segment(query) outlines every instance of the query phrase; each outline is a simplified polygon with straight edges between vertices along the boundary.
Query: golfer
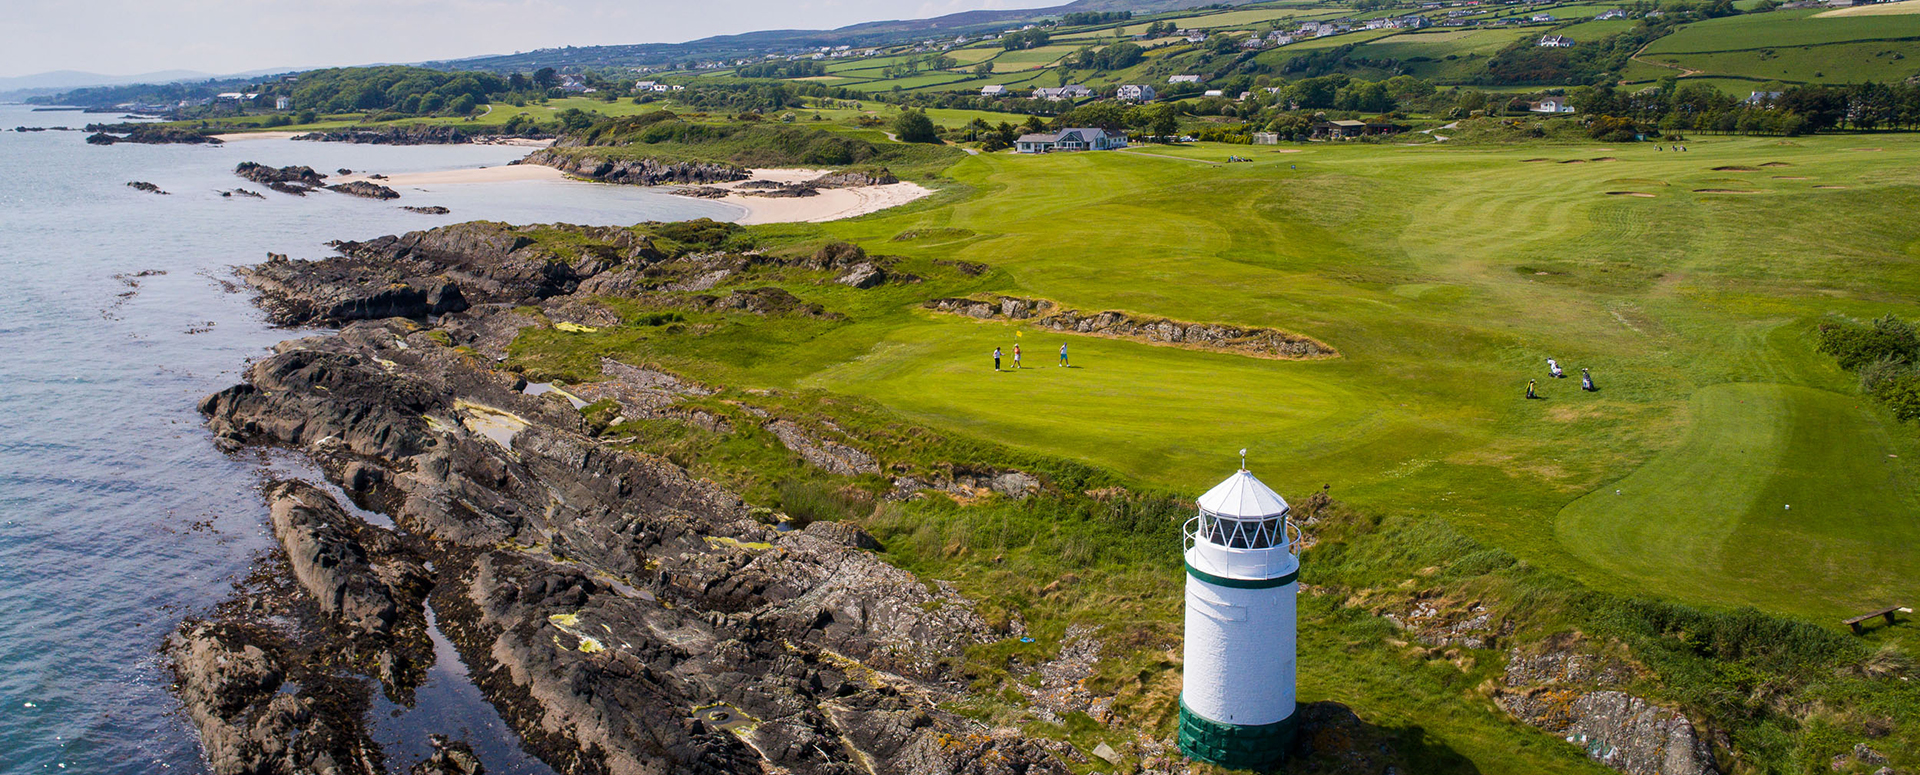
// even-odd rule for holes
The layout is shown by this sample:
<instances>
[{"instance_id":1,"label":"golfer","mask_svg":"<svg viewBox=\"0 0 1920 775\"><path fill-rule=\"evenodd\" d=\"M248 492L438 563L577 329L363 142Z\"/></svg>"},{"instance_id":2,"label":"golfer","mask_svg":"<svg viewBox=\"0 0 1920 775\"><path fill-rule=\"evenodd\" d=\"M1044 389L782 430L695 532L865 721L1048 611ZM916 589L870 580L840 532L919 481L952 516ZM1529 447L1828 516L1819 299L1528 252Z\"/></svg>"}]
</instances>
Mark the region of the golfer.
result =
<instances>
[{"instance_id":1,"label":"golfer","mask_svg":"<svg viewBox=\"0 0 1920 775\"><path fill-rule=\"evenodd\" d=\"M1564 377L1564 373L1555 360L1547 357L1546 361L1549 367L1550 376L1554 378L1560 378Z\"/></svg>"},{"instance_id":2,"label":"golfer","mask_svg":"<svg viewBox=\"0 0 1920 775\"><path fill-rule=\"evenodd\" d=\"M1597 390L1588 367L1582 367L1582 390L1592 392Z\"/></svg>"},{"instance_id":3,"label":"golfer","mask_svg":"<svg viewBox=\"0 0 1920 775\"><path fill-rule=\"evenodd\" d=\"M1535 399L1538 397L1535 390L1535 380L1530 379L1527 386L1526 397L1528 399Z\"/></svg>"},{"instance_id":4,"label":"golfer","mask_svg":"<svg viewBox=\"0 0 1920 775\"><path fill-rule=\"evenodd\" d=\"M1013 363L1016 369L1016 370L1022 368L1022 351L1020 346L1016 344L1013 349Z\"/></svg>"},{"instance_id":5,"label":"golfer","mask_svg":"<svg viewBox=\"0 0 1920 775\"><path fill-rule=\"evenodd\" d=\"M1059 353L1059 361L1058 366L1063 367L1069 367L1068 352L1068 348L1067 344L1063 343L1060 348Z\"/></svg>"},{"instance_id":6,"label":"golfer","mask_svg":"<svg viewBox=\"0 0 1920 775\"><path fill-rule=\"evenodd\" d=\"M992 354L994 369L997 372L1001 371L1002 353L1001 348L996 347Z\"/></svg>"}]
</instances>

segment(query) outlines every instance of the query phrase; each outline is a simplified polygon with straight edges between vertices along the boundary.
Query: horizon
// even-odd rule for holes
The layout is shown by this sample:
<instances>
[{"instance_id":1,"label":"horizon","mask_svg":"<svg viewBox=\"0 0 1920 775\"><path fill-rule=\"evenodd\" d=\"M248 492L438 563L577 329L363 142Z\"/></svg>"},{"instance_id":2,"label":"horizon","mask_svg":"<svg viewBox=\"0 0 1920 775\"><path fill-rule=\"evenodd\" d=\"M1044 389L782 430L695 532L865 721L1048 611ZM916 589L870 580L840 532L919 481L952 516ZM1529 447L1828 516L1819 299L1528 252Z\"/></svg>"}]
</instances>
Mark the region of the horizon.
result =
<instances>
[{"instance_id":1,"label":"horizon","mask_svg":"<svg viewBox=\"0 0 1920 775\"><path fill-rule=\"evenodd\" d=\"M256 8L239 0L198 0L173 6L109 0L83 7L54 4L24 8L5 14L16 35L0 56L0 78L24 78L67 71L120 79L177 70L222 76L260 71L455 60L552 48L679 43L715 36L781 29L834 29L863 22L929 18L969 11L1038 8L1060 5L1071 0L919 0L907 10L885 0L736 0L728 13L652 0L626 4L612 0L399 0L382 4L366 0L330 0Z\"/></svg>"}]
</instances>

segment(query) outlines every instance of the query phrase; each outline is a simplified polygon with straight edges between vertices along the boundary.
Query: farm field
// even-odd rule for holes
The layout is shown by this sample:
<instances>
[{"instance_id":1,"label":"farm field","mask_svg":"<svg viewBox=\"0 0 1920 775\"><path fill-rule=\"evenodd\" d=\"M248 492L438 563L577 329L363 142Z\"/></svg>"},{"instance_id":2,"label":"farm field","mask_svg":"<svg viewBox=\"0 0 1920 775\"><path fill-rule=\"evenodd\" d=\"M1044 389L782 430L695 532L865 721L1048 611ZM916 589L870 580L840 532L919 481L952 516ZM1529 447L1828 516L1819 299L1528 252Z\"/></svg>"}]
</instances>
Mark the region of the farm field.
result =
<instances>
[{"instance_id":1,"label":"farm field","mask_svg":"<svg viewBox=\"0 0 1920 775\"><path fill-rule=\"evenodd\" d=\"M1417 57L1441 59L1447 56L1464 56L1471 53L1488 56L1498 52L1527 32L1505 28L1484 30L1447 30L1435 32L1405 33L1369 42L1356 51L1356 55L1365 58L1391 58L1405 60Z\"/></svg>"},{"instance_id":2,"label":"farm field","mask_svg":"<svg viewBox=\"0 0 1920 775\"><path fill-rule=\"evenodd\" d=\"M1859 17L1818 17L1814 11L1794 10L1712 19L1688 25L1674 33L1653 42L1647 49L1648 54L1738 51L1876 40L1889 40L1920 37L1920 15L1899 15Z\"/></svg>"},{"instance_id":3,"label":"farm field","mask_svg":"<svg viewBox=\"0 0 1920 775\"><path fill-rule=\"evenodd\" d=\"M1765 80L1813 83L1859 83L1872 80L1898 80L1920 73L1920 39L1901 41L1880 41L1703 53L1668 53L1643 55L1644 59L1697 71L1703 76L1726 75L1752 79L1755 86Z\"/></svg>"},{"instance_id":4,"label":"farm field","mask_svg":"<svg viewBox=\"0 0 1920 775\"><path fill-rule=\"evenodd\" d=\"M996 154L971 157L949 171L973 195L810 228L925 267L934 259L982 262L995 270L972 284L871 294L835 286L794 286L791 291L853 320L774 331L735 326L716 336L608 341L618 355L741 387L808 388L865 398L936 429L1099 466L1182 490L1204 489L1244 446L1258 473L1290 498L1330 485L1337 496L1373 515L1439 515L1475 537L1606 590L1655 591L1709 606L1744 604L1823 622L1920 593L1920 558L1898 549L1920 540L1915 481L1920 435L1858 397L1850 377L1813 350L1810 331L1826 313L1916 315L1920 224L1882 216L1920 206L1920 141L1895 134L1871 138L1696 138L1684 156L1637 147L1314 146L1279 150L1207 145L1037 157ZM925 293L993 292L1049 299L1071 308L1270 327L1308 335L1339 350L1339 358L1290 362L1157 346L935 314L917 307ZM994 374L989 350L1024 346L1030 369ZM1545 358L1557 358L1576 379L1547 380ZM1577 368L1592 367L1602 390L1580 392ZM1070 345L1075 369L1050 366L1060 344ZM1539 379L1544 400L1522 398L1527 380ZM953 234L943 239L895 239L915 232Z\"/></svg>"},{"instance_id":5,"label":"farm field","mask_svg":"<svg viewBox=\"0 0 1920 775\"><path fill-rule=\"evenodd\" d=\"M1902 0L1898 2L1857 6L1849 8L1827 10L1816 14L1817 17L1826 18L1839 17L1895 15L1920 13L1920 4L1909 0Z\"/></svg>"}]
</instances>

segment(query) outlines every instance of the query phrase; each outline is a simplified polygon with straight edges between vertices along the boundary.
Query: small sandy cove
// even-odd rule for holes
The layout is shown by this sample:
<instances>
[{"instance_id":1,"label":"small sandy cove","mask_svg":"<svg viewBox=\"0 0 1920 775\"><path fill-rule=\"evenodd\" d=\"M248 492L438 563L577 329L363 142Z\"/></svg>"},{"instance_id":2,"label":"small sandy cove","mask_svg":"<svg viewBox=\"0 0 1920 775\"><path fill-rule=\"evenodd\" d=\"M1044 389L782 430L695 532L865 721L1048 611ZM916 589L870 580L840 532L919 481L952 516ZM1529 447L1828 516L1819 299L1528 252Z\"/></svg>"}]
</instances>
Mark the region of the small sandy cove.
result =
<instances>
[{"instance_id":1,"label":"small sandy cove","mask_svg":"<svg viewBox=\"0 0 1920 775\"><path fill-rule=\"evenodd\" d=\"M730 191L726 197L708 200L736 206L746 212L734 222L746 225L797 222L821 222L859 216L901 205L929 195L933 191L923 186L909 182L851 188L819 189L816 196L779 198L748 195L739 187L748 180L710 186ZM393 187L537 180L573 180L555 168L532 164L518 164L478 168L395 174L382 179L371 179L366 172L334 178L338 182L365 180ZM831 173L825 169L750 169L751 179L787 183L804 182Z\"/></svg>"}]
</instances>

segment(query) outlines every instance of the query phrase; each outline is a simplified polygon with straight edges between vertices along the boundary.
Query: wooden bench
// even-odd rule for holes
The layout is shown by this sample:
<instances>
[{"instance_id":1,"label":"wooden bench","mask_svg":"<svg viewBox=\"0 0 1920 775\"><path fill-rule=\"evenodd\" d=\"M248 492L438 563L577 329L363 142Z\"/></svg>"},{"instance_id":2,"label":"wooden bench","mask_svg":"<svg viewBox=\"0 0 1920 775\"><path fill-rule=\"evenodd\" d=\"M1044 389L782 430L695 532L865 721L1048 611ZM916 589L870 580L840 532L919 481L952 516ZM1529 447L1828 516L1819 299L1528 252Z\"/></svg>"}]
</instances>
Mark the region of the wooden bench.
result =
<instances>
[{"instance_id":1,"label":"wooden bench","mask_svg":"<svg viewBox=\"0 0 1920 775\"><path fill-rule=\"evenodd\" d=\"M1859 634L1863 632L1862 624L1876 617L1884 617L1888 625L1896 623L1895 613L1900 612L1906 612L1910 610L1900 606L1893 606L1887 608L1870 612L1844 620L1843 623L1849 626L1854 634Z\"/></svg>"}]
</instances>

